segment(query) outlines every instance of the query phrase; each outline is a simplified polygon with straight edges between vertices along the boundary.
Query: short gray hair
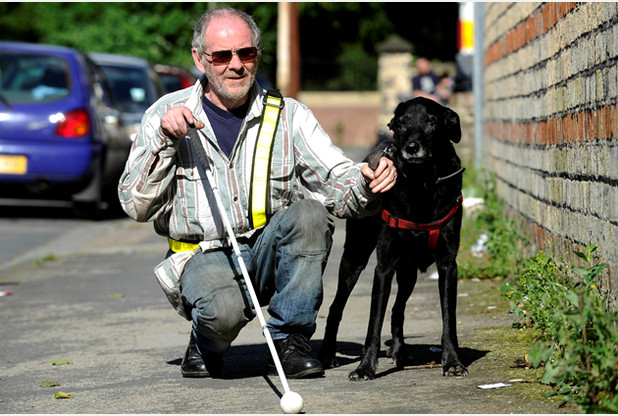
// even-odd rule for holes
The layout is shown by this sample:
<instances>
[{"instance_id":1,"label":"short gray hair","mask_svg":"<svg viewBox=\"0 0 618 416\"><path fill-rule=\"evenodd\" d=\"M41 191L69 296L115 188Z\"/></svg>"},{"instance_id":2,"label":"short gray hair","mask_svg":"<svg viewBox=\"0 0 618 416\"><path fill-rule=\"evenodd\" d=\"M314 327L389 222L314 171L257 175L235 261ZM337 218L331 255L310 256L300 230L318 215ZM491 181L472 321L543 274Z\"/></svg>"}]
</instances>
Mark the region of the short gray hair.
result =
<instances>
[{"instance_id":1,"label":"short gray hair","mask_svg":"<svg viewBox=\"0 0 618 416\"><path fill-rule=\"evenodd\" d=\"M197 48L199 52L205 52L207 45L204 44L204 34L210 22L213 18L228 17L233 16L238 17L244 21L252 32L252 39L253 45L259 49L262 47L261 40L261 33L253 18L248 14L242 11L228 7L216 9L205 12L197 22L194 28L192 47Z\"/></svg>"}]
</instances>

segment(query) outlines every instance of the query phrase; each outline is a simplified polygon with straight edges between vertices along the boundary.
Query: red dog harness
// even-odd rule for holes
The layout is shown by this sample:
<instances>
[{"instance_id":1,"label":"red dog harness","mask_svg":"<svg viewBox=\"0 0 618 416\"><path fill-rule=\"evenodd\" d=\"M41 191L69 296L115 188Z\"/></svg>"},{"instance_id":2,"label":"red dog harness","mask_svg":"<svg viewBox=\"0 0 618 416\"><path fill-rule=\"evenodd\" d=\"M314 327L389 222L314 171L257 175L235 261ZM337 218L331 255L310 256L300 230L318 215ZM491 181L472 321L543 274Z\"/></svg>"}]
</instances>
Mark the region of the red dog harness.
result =
<instances>
[{"instance_id":1,"label":"red dog harness","mask_svg":"<svg viewBox=\"0 0 618 416\"><path fill-rule=\"evenodd\" d=\"M428 246L430 250L436 249L440 230L456 213L462 205L463 199L463 195L460 195L455 202L455 204L448 214L440 220L431 223L421 224L401 219L393 216L385 209L382 212L382 219L386 222L389 227L408 230L421 231L429 231Z\"/></svg>"}]
</instances>

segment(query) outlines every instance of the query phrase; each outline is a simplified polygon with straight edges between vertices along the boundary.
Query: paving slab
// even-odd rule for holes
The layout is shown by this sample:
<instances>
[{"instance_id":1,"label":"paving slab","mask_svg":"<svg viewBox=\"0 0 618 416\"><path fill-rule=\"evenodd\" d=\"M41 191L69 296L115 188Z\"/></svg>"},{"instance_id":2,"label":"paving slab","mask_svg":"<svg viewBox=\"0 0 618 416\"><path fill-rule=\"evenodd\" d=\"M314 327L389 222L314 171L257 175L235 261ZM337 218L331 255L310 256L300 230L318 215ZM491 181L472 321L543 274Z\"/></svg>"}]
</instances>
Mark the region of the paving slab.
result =
<instances>
[{"instance_id":1,"label":"paving slab","mask_svg":"<svg viewBox=\"0 0 618 416\"><path fill-rule=\"evenodd\" d=\"M280 414L279 398L283 391L278 376L264 376L264 359L267 349L257 321L251 322L241 333L225 357L227 376L223 379L184 379L180 373L180 363L189 337L190 323L179 316L169 305L154 276L153 269L165 253L165 239L155 235L151 225L122 218L88 225L86 236L69 230L63 235L45 239L30 257L23 255L18 262L6 263L0 274L0 289L12 291L13 295L0 297L0 413L93 413ZM513 361L527 351L503 335L513 321L499 297L499 282L461 281L459 287L458 320L460 346L470 372L468 377L453 378L443 377L440 368L417 368L397 371L385 355L390 331L387 324L382 332L383 347L376 380L351 382L347 374L358 366L368 323L373 259L352 294L345 312L339 335L339 356L342 366L327 371L323 379L289 380L291 389L301 394L304 400L304 413L330 414L465 413L557 413L568 411L558 407L558 401L539 394L531 396L530 390L549 391L529 377L524 370L513 370ZM438 360L441 328L437 283L429 272L420 276L417 286L407 305L405 327L406 340L417 367ZM334 247L324 276L325 298L319 313L317 332L311 342L315 354L321 342L328 310L336 289L336 277L345 232L342 220L338 221ZM481 390L477 386L490 383L506 383L515 378L522 380L502 389ZM49 261L33 261L46 253L54 254ZM73 398L55 399L58 392L69 393Z\"/></svg>"}]
</instances>

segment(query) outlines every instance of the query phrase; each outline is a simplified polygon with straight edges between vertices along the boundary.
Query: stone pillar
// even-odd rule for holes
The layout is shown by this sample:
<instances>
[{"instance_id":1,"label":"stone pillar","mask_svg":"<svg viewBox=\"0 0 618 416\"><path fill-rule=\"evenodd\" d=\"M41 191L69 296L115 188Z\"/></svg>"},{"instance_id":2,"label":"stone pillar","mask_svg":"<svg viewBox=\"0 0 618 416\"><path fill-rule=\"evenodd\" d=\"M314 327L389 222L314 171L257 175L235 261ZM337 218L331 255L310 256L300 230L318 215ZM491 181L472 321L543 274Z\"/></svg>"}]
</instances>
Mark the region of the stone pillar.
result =
<instances>
[{"instance_id":1,"label":"stone pillar","mask_svg":"<svg viewBox=\"0 0 618 416\"><path fill-rule=\"evenodd\" d=\"M380 112L378 122L378 130L380 135L387 134L389 130L387 125L390 120L397 105L401 102L412 97L412 59L413 45L409 42L397 35L391 35L376 47L379 53L378 66L378 88L380 92Z\"/></svg>"}]
</instances>

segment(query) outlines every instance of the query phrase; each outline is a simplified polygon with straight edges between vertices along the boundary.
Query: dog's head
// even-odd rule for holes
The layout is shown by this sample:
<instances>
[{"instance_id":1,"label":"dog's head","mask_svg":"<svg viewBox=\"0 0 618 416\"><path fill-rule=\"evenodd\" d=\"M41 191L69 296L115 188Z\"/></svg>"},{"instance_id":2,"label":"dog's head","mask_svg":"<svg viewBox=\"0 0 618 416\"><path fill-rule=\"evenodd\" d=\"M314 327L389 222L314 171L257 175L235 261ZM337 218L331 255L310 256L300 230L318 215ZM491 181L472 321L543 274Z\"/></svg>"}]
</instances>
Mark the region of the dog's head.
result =
<instances>
[{"instance_id":1,"label":"dog's head","mask_svg":"<svg viewBox=\"0 0 618 416\"><path fill-rule=\"evenodd\" d=\"M432 158L436 152L450 141L457 143L461 140L460 120L458 114L452 110L432 100L420 96L401 103L396 108L392 119L387 125L393 132L395 145L398 149L399 155L405 163L423 163Z\"/></svg>"}]
</instances>

